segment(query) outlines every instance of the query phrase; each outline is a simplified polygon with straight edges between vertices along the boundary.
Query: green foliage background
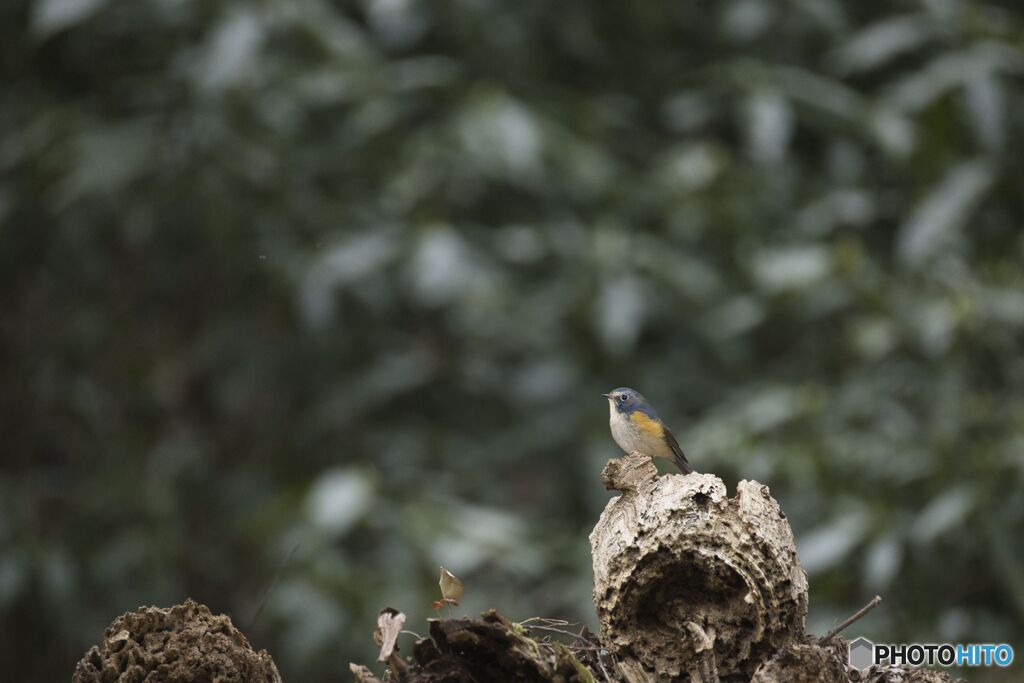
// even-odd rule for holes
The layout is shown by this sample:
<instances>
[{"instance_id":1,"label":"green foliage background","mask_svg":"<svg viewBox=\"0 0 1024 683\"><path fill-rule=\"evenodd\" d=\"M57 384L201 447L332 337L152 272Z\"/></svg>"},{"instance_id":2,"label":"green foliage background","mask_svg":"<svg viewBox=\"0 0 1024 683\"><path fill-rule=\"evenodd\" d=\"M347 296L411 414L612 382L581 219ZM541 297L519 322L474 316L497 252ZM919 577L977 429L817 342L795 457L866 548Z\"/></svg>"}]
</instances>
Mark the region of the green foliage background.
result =
<instances>
[{"instance_id":1,"label":"green foliage background","mask_svg":"<svg viewBox=\"0 0 1024 683\"><path fill-rule=\"evenodd\" d=\"M855 630L876 640L1019 642L1024 634L1024 108L1024 10L1018 3L735 0L673 3L497 2L492 0L234 1L11 0L0 9L0 221L0 413L4 422L0 490L0 662L7 681L66 681L76 660L115 615L143 604L169 605L191 595L246 627L283 564L250 640L271 651L287 681L347 681L349 660L372 661L374 615L387 604L408 612L412 630L423 630L442 563L466 581L465 613L493 606L513 618L560 617L593 624L587 534L607 499L597 474L615 454L601 392L622 384L643 390L670 424L699 470L768 483L791 519L811 583L810 629L822 632L879 592L886 602Z\"/></svg>"}]
</instances>

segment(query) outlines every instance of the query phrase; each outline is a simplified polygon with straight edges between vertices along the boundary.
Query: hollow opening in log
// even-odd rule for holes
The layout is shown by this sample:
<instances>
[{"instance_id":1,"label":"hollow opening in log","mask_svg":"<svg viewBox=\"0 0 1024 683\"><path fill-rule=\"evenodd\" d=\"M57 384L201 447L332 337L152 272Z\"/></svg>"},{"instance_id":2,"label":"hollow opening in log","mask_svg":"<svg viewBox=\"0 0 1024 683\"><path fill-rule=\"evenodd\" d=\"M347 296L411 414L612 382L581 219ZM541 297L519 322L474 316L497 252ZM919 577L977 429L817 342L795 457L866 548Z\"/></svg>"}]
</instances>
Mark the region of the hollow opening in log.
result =
<instances>
[{"instance_id":1,"label":"hollow opening in log","mask_svg":"<svg viewBox=\"0 0 1024 683\"><path fill-rule=\"evenodd\" d=\"M687 623L697 624L711 636L722 635L726 638L715 638L715 654L721 659L728 661L747 654L752 644L748 639L751 632L756 631L757 607L746 599L751 588L738 571L720 558L710 557L694 551L687 551L673 557L668 553L656 553L638 565L631 590L623 598L636 608L623 610L624 614L634 614L637 637L631 645L633 650L645 661L659 661L670 670L685 671L694 659L693 646L680 635L687 633Z\"/></svg>"},{"instance_id":2,"label":"hollow opening in log","mask_svg":"<svg viewBox=\"0 0 1024 683\"><path fill-rule=\"evenodd\" d=\"M684 553L663 580L653 584L648 584L646 593L638 598L638 620L641 626L657 629L659 625L664 626L676 633L685 625L679 620L703 622L709 614L720 614L723 604L728 606L728 611L753 614L751 606L743 601L748 590L742 578L736 570L720 561L700 561L694 553Z\"/></svg>"}]
</instances>

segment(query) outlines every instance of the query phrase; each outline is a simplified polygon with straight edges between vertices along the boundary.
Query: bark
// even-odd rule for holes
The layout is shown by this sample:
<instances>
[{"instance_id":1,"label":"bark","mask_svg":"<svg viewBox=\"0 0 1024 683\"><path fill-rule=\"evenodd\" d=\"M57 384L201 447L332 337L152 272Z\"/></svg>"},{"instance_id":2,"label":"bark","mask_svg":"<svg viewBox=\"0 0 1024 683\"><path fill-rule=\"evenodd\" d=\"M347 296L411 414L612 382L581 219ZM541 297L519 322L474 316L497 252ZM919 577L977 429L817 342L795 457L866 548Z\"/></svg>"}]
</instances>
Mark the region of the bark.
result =
<instances>
[{"instance_id":1,"label":"bark","mask_svg":"<svg viewBox=\"0 0 1024 683\"><path fill-rule=\"evenodd\" d=\"M606 487L623 493L609 502L590 536L594 576L593 598L601 625L603 643L620 659L622 673L630 680L672 680L686 676L695 681L749 681L760 664L803 633L808 601L806 577L799 564L790 525L766 486L745 480L738 485L736 497L728 498L724 482L710 474L660 476L648 457L636 454L609 462L603 474Z\"/></svg>"}]
</instances>

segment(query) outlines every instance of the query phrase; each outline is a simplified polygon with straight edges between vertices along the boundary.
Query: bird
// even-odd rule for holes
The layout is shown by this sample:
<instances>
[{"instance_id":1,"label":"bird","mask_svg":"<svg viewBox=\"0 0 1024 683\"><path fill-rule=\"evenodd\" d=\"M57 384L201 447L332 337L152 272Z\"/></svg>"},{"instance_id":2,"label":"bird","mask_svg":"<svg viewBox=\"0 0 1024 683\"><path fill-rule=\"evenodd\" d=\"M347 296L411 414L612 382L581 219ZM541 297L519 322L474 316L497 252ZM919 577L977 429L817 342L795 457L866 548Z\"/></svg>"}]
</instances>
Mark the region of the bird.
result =
<instances>
[{"instance_id":1,"label":"bird","mask_svg":"<svg viewBox=\"0 0 1024 683\"><path fill-rule=\"evenodd\" d=\"M671 460L684 475L694 471L675 437L643 395L631 388L621 387L602 395L608 400L610 415L609 423L613 438L619 447L626 453L638 452L651 457L661 457Z\"/></svg>"}]
</instances>

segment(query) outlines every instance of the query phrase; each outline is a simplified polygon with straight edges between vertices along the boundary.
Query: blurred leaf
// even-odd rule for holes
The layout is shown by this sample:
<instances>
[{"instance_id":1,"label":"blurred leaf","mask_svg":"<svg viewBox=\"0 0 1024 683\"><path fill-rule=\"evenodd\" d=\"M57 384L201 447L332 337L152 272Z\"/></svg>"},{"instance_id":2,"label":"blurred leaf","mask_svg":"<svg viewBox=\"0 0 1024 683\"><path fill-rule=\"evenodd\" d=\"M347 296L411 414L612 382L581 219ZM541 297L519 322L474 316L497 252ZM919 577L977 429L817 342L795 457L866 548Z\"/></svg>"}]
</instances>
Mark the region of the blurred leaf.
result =
<instances>
[{"instance_id":1,"label":"blurred leaf","mask_svg":"<svg viewBox=\"0 0 1024 683\"><path fill-rule=\"evenodd\" d=\"M911 529L912 539L919 542L926 543L932 542L940 535L961 525L973 506L975 494L971 488L965 485L945 491L930 502L919 513Z\"/></svg>"},{"instance_id":2,"label":"blurred leaf","mask_svg":"<svg viewBox=\"0 0 1024 683\"><path fill-rule=\"evenodd\" d=\"M855 33L829 56L829 60L842 75L857 73L877 68L886 64L895 58L907 52L917 49L936 34L930 19L923 15L904 15L893 17L869 26Z\"/></svg>"},{"instance_id":3,"label":"blurred leaf","mask_svg":"<svg viewBox=\"0 0 1024 683\"><path fill-rule=\"evenodd\" d=\"M925 262L929 257L947 247L957 231L961 230L969 217L971 211L981 199L995 179L994 171L988 163L982 160L975 160L956 165L924 198L914 209L899 231L898 250L900 258L909 265L918 266Z\"/></svg>"},{"instance_id":4,"label":"blurred leaf","mask_svg":"<svg viewBox=\"0 0 1024 683\"><path fill-rule=\"evenodd\" d=\"M666 157L660 178L668 189L700 190L712 183L725 166L725 161L719 151L712 144L696 144L673 150Z\"/></svg>"},{"instance_id":5,"label":"blurred leaf","mask_svg":"<svg viewBox=\"0 0 1024 683\"><path fill-rule=\"evenodd\" d=\"M353 237L335 245L325 248L305 271L302 284L301 303L306 319L313 325L325 325L333 312L336 289L361 285L373 273L384 267L397 253L398 245L393 235L383 230Z\"/></svg>"},{"instance_id":6,"label":"blurred leaf","mask_svg":"<svg viewBox=\"0 0 1024 683\"><path fill-rule=\"evenodd\" d=\"M862 512L851 512L837 517L798 537L798 547L801 564L806 572L812 575L820 573L844 561L862 541L867 530L866 518Z\"/></svg>"},{"instance_id":7,"label":"blurred leaf","mask_svg":"<svg viewBox=\"0 0 1024 683\"><path fill-rule=\"evenodd\" d=\"M889 86L884 94L885 102L901 110L913 112L920 111L951 90L964 86L976 79L989 77L992 73L1002 71L1018 73L1024 68L1024 51L1014 45L991 43L980 43L962 51L939 56L921 69Z\"/></svg>"},{"instance_id":8,"label":"blurred leaf","mask_svg":"<svg viewBox=\"0 0 1024 683\"><path fill-rule=\"evenodd\" d=\"M248 11L231 13L212 32L203 57L197 66L195 74L201 88L213 91L219 90L239 83L251 72L263 35L261 23L256 15Z\"/></svg>"},{"instance_id":9,"label":"blurred leaf","mask_svg":"<svg viewBox=\"0 0 1024 683\"><path fill-rule=\"evenodd\" d=\"M96 126L82 132L75 141L74 167L60 187L59 200L63 206L95 194L112 194L121 191L149 171L155 149L156 134L150 120L135 120L104 126Z\"/></svg>"},{"instance_id":10,"label":"blurred leaf","mask_svg":"<svg viewBox=\"0 0 1024 683\"><path fill-rule=\"evenodd\" d=\"M777 91L759 90L748 99L746 107L747 122L746 127L752 158L763 163L776 163L785 158L787 148L792 134L793 116L787 100Z\"/></svg>"},{"instance_id":11,"label":"blurred leaf","mask_svg":"<svg viewBox=\"0 0 1024 683\"><path fill-rule=\"evenodd\" d=\"M762 0L737 0L726 4L722 17L722 32L729 38L739 41L751 40L757 37L769 26L774 14L771 4Z\"/></svg>"},{"instance_id":12,"label":"blurred leaf","mask_svg":"<svg viewBox=\"0 0 1024 683\"><path fill-rule=\"evenodd\" d=\"M334 536L343 536L370 507L374 500L371 484L363 474L349 470L335 469L324 472L318 479L308 495L307 502L307 509L312 522Z\"/></svg>"},{"instance_id":13,"label":"blurred leaf","mask_svg":"<svg viewBox=\"0 0 1024 683\"><path fill-rule=\"evenodd\" d=\"M470 287L474 286L474 279L484 276L474 263L470 249L458 232L447 226L432 226L421 235L413 260L411 274L415 294L423 303L435 306L442 305L467 294Z\"/></svg>"},{"instance_id":14,"label":"blurred leaf","mask_svg":"<svg viewBox=\"0 0 1024 683\"><path fill-rule=\"evenodd\" d=\"M531 111L525 106L500 92L487 92L479 95L469 101L458 125L459 136L470 159L484 170L496 174L526 180L529 174L540 172L539 164L543 141L540 128Z\"/></svg>"},{"instance_id":15,"label":"blurred leaf","mask_svg":"<svg viewBox=\"0 0 1024 683\"><path fill-rule=\"evenodd\" d=\"M784 92L793 100L842 120L855 124L866 108L865 98L854 89L839 81L823 76L802 68L786 66L775 68L775 75Z\"/></svg>"},{"instance_id":16,"label":"blurred leaf","mask_svg":"<svg viewBox=\"0 0 1024 683\"><path fill-rule=\"evenodd\" d=\"M1006 98L1001 79L993 75L987 75L969 80L965 90L967 104L971 115L971 122L978 140L993 153L1003 147L1007 133L1005 109L1006 105Z\"/></svg>"},{"instance_id":17,"label":"blurred leaf","mask_svg":"<svg viewBox=\"0 0 1024 683\"><path fill-rule=\"evenodd\" d=\"M882 537L870 545L867 554L864 580L865 586L871 590L882 590L888 588L892 582L899 574L903 559L903 549L899 538L891 534Z\"/></svg>"},{"instance_id":18,"label":"blurred leaf","mask_svg":"<svg viewBox=\"0 0 1024 683\"><path fill-rule=\"evenodd\" d=\"M32 24L32 31L41 37L45 37L57 32L75 25L95 14L108 0L33 0Z\"/></svg>"},{"instance_id":19,"label":"blurred leaf","mask_svg":"<svg viewBox=\"0 0 1024 683\"><path fill-rule=\"evenodd\" d=\"M813 245L803 245L760 251L755 257L752 264L754 277L762 288L771 292L783 290L805 288L824 278L831 268L831 259L826 249Z\"/></svg>"},{"instance_id":20,"label":"blurred leaf","mask_svg":"<svg viewBox=\"0 0 1024 683\"><path fill-rule=\"evenodd\" d=\"M597 308L598 330L606 348L613 353L623 353L629 350L642 331L645 311L644 288L636 277L620 276L606 282L596 303Z\"/></svg>"}]
</instances>

